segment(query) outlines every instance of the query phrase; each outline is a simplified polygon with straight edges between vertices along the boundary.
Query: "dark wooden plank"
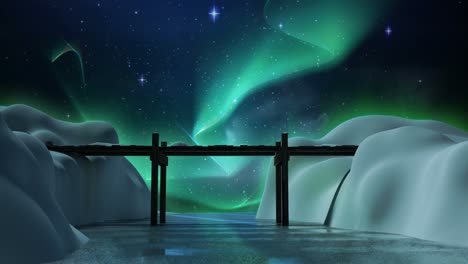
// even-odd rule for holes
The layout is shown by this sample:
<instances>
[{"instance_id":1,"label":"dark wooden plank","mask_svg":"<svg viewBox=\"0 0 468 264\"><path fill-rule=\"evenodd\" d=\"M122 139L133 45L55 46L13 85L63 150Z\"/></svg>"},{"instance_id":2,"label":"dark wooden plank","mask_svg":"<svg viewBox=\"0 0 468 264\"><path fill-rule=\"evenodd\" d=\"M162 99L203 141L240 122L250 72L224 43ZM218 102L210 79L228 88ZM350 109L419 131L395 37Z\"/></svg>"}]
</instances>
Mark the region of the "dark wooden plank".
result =
<instances>
[{"instance_id":1,"label":"dark wooden plank","mask_svg":"<svg viewBox=\"0 0 468 264\"><path fill-rule=\"evenodd\" d=\"M160 147L160 150L168 156L274 156L279 150L277 146L170 146L165 148ZM74 153L86 156L152 156L152 146L122 146L118 145L110 146L95 145L75 146L60 146L48 145L48 150L66 153ZM358 146L299 146L297 147L289 147L288 149L290 156L351 156L355 154Z\"/></svg>"},{"instance_id":2,"label":"dark wooden plank","mask_svg":"<svg viewBox=\"0 0 468 264\"><path fill-rule=\"evenodd\" d=\"M290 156L352 156L356 153L358 146L298 146L296 147L289 147L288 149Z\"/></svg>"}]
</instances>

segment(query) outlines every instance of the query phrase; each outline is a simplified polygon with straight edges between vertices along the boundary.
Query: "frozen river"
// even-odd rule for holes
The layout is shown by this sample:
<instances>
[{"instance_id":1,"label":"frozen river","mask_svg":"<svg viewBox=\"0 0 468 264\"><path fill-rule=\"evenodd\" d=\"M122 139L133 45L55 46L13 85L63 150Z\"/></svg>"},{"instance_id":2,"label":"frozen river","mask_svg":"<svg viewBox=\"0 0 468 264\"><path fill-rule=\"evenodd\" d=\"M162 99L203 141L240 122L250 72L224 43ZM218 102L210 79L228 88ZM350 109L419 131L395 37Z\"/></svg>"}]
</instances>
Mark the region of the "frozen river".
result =
<instances>
[{"instance_id":1,"label":"frozen river","mask_svg":"<svg viewBox=\"0 0 468 264\"><path fill-rule=\"evenodd\" d=\"M255 214L184 214L168 213L167 218L168 223L164 226L150 227L148 222L128 223L117 223L79 228L82 232L90 238L90 242L63 261L53 263L273 263L422 263L468 263L468 248L452 246L397 235L354 231L330 228L319 225L311 225L299 224L288 227L277 226L272 223L255 221Z\"/></svg>"}]
</instances>

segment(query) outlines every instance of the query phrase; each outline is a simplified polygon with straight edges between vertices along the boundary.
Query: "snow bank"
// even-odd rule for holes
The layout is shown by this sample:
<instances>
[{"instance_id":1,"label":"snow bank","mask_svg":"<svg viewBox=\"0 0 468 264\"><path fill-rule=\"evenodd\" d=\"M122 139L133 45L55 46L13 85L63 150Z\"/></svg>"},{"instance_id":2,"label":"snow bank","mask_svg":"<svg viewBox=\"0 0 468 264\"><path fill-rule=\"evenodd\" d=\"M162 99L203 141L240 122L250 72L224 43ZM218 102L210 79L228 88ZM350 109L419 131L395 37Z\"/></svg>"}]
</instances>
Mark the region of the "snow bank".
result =
<instances>
[{"instance_id":1,"label":"snow bank","mask_svg":"<svg viewBox=\"0 0 468 264\"><path fill-rule=\"evenodd\" d=\"M141 177L126 159L121 157L90 157L70 156L48 151L43 142L50 141L57 145L65 144L78 145L98 142L117 143L118 139L116 132L110 125L102 122L93 122L78 124L73 124L56 120L39 111L24 105L0 107L0 209L2 213L0 220L0 263L33 263L56 260L61 258L75 250L88 239L72 226L103 221L144 218L149 216L149 192Z\"/></svg>"},{"instance_id":2,"label":"snow bank","mask_svg":"<svg viewBox=\"0 0 468 264\"><path fill-rule=\"evenodd\" d=\"M396 233L431 240L468 246L468 207L463 205L468 197L468 163L463 162L468 154L468 134L444 123L433 121L418 121L386 116L368 116L353 119L343 123L320 140L290 139L290 145L308 145L325 144L348 145L353 144L360 145L354 158L328 158L324 157L292 158L290 162L290 219L294 221L314 222L323 223L339 183L347 170L351 169L338 195L331 217L331 226L352 229ZM257 217L263 219L273 219L275 215L274 178L274 171L271 167Z\"/></svg>"}]
</instances>

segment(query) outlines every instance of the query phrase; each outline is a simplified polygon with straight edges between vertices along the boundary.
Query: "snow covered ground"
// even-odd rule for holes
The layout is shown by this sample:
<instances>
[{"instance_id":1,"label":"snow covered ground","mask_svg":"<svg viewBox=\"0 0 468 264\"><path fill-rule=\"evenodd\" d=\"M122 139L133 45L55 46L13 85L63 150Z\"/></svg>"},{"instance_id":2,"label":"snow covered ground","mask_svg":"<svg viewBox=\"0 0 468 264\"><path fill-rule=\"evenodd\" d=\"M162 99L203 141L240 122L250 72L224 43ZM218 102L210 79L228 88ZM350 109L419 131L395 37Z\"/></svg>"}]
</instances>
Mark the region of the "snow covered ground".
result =
<instances>
[{"instance_id":1,"label":"snow covered ground","mask_svg":"<svg viewBox=\"0 0 468 264\"><path fill-rule=\"evenodd\" d=\"M324 223L326 216L339 183L349 169L351 170L338 194L331 218L331 226L350 229L394 233L447 243L468 246L468 207L465 203L468 199L468 164L466 160L468 153L468 134L444 123L433 121L418 121L386 116L367 116L350 120L342 124L321 139L316 141L300 138L290 139L290 145L314 145L319 144L360 145L354 158L340 157L292 157L290 163L290 218L294 221ZM269 173L265 190L257 215L258 219L271 219L275 218L274 173L273 166Z\"/></svg>"},{"instance_id":2,"label":"snow covered ground","mask_svg":"<svg viewBox=\"0 0 468 264\"><path fill-rule=\"evenodd\" d=\"M86 237L73 227L90 223L126 219L141 219L149 216L149 192L142 178L131 164L124 157L90 157L70 156L59 153L49 152L43 143L49 141L57 145L69 144L76 145L99 143L118 143L118 137L114 129L108 124L101 122L91 122L74 124L56 120L37 110L24 105L15 105L8 107L0 107L0 209L2 213L0 220L0 263L35 263L60 259L78 248L87 241Z\"/></svg>"}]
</instances>

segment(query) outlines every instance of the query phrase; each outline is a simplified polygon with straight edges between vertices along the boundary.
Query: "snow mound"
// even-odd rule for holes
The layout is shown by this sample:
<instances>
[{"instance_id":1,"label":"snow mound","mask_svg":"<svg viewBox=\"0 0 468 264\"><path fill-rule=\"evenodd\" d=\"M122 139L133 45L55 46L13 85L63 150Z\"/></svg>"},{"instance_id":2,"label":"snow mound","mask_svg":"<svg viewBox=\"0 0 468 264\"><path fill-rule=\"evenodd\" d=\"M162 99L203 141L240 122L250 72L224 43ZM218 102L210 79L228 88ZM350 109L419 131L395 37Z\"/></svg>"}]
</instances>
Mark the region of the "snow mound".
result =
<instances>
[{"instance_id":1,"label":"snow mound","mask_svg":"<svg viewBox=\"0 0 468 264\"><path fill-rule=\"evenodd\" d=\"M118 143L117 134L111 126L102 122L92 122L80 124L73 124L56 120L37 110L24 105L15 105L8 107L0 107L0 208L3 213L0 219L0 263L34 263L57 260L76 250L79 246L86 242L87 238L72 226L104 221L145 218L149 216L149 192L143 180L130 163L124 157L94 157L68 156L64 154L48 151L44 142L51 141L57 145L66 144L75 145L99 142Z\"/></svg>"},{"instance_id":2,"label":"snow mound","mask_svg":"<svg viewBox=\"0 0 468 264\"><path fill-rule=\"evenodd\" d=\"M291 146L304 145L358 145L369 136L384 131L406 126L414 126L429 129L448 136L456 141L464 141L468 137L468 133L467 133L445 123L439 121L427 120L413 120L392 116L370 115L351 119L339 125L322 138L318 140L312 140L304 138L293 138L291 142Z\"/></svg>"},{"instance_id":3,"label":"snow mound","mask_svg":"<svg viewBox=\"0 0 468 264\"><path fill-rule=\"evenodd\" d=\"M376 134L363 141L353 162L350 174L344 183L338 195L331 224L333 226L352 229L398 233L430 240L459 244L468 246L468 208L466 204L468 197L468 164L466 160L468 153L468 138L463 142L457 143L445 135L421 127L403 127Z\"/></svg>"},{"instance_id":4,"label":"snow mound","mask_svg":"<svg viewBox=\"0 0 468 264\"><path fill-rule=\"evenodd\" d=\"M42 142L50 141L56 145L85 145L98 142L102 142L114 144L118 144L118 137L114 128L109 123L95 121L82 123L74 123L66 122L52 118L46 114L31 107L24 105L13 105L0 110L3 114L3 118L11 130L24 132L39 138Z\"/></svg>"},{"instance_id":5,"label":"snow mound","mask_svg":"<svg viewBox=\"0 0 468 264\"><path fill-rule=\"evenodd\" d=\"M290 145L318 145L325 144L348 145L357 144L359 148L354 158L304 157L292 157L290 163L290 220L295 221L324 223L340 182L348 170L351 170L338 193L334 207L330 214L331 226L352 229L396 233L436 241L468 246L468 209L464 204L468 196L468 163L463 162L468 154L468 134L449 125L435 121L422 121L384 116L368 116L352 119L340 125L320 140L309 140L302 138L290 139ZM274 172L272 167L269 172L265 189L257 215L261 219L275 219Z\"/></svg>"}]
</instances>

